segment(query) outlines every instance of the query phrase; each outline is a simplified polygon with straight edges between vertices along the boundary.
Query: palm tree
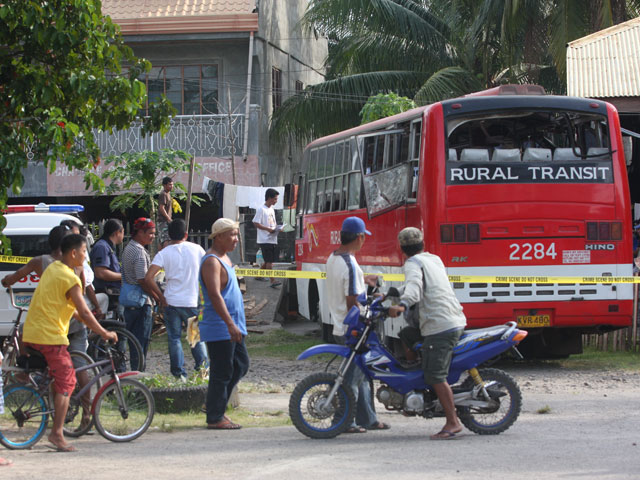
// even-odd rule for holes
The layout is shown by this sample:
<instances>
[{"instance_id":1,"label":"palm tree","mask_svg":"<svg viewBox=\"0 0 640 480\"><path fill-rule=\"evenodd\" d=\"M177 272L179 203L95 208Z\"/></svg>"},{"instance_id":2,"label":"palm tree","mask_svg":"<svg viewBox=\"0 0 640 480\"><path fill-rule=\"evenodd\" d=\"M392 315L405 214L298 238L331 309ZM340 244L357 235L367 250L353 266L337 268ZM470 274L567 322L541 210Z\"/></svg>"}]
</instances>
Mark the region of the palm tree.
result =
<instances>
[{"instance_id":1,"label":"palm tree","mask_svg":"<svg viewBox=\"0 0 640 480\"><path fill-rule=\"evenodd\" d=\"M303 93L290 98L274 113L270 134L281 139L289 135L307 139L341 130L358 124L358 113L370 95L389 92L411 97L419 104L425 104L504 83L540 83L549 91L564 93L566 42L639 14L640 0L311 0L302 23L328 37L330 42L326 81L306 88Z\"/></svg>"},{"instance_id":2,"label":"palm tree","mask_svg":"<svg viewBox=\"0 0 640 480\"><path fill-rule=\"evenodd\" d=\"M454 96L481 88L481 84L473 74L464 68L450 39L453 33L449 27L426 2L411 0L312 0L303 22L328 37L330 41L330 53L327 61L328 79L322 83L310 86L301 94L290 98L274 113L271 133L281 139L288 134L307 138L343 129L358 123L358 114L369 96L392 91L400 95L414 97L420 89L420 102Z\"/></svg>"}]
</instances>

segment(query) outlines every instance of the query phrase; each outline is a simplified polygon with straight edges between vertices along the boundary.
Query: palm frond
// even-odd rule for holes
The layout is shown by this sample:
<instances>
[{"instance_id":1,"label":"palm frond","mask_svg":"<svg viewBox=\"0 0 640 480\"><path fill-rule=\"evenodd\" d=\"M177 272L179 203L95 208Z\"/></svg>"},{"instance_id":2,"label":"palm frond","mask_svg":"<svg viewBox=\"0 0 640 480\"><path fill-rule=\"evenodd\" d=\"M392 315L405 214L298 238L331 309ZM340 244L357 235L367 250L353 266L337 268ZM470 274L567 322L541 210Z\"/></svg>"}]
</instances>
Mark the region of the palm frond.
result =
<instances>
[{"instance_id":1,"label":"palm frond","mask_svg":"<svg viewBox=\"0 0 640 480\"><path fill-rule=\"evenodd\" d=\"M403 71L386 71L384 72L373 72L343 77L307 87L303 93L289 98L274 112L271 123L270 136L275 141L284 141L290 136L300 140L308 140L352 127L360 123L359 113L370 96L379 93L394 92L402 96L412 96L427 77L425 74Z\"/></svg>"},{"instance_id":2,"label":"palm frond","mask_svg":"<svg viewBox=\"0 0 640 480\"><path fill-rule=\"evenodd\" d=\"M415 102L419 105L423 105L451 98L453 98L482 89L482 85L473 73L459 67L447 67L436 72L425 82L414 97Z\"/></svg>"},{"instance_id":3,"label":"palm frond","mask_svg":"<svg viewBox=\"0 0 640 480\"><path fill-rule=\"evenodd\" d=\"M422 3L409 0L312 0L303 20L306 25L314 27L327 35L334 34L339 40L356 30L364 30L389 35L401 35L412 41L420 42L427 45L432 49L442 49L447 43L447 25L432 15Z\"/></svg>"},{"instance_id":4,"label":"palm frond","mask_svg":"<svg viewBox=\"0 0 640 480\"><path fill-rule=\"evenodd\" d=\"M557 2L556 8L551 12L551 26L552 32L549 49L558 73L562 79L566 79L566 46L568 42L583 36L588 32L588 27L587 16L590 12L586 11L583 0L562 0Z\"/></svg>"},{"instance_id":5,"label":"palm frond","mask_svg":"<svg viewBox=\"0 0 640 480\"><path fill-rule=\"evenodd\" d=\"M406 38L387 35L372 34L362 35L355 34L342 40L334 49L327 65L332 72L340 72L344 75L354 74L379 70L404 70L409 64L414 70L425 72L433 71L443 66L452 64L451 54L444 49L433 53L422 44L408 41Z\"/></svg>"}]
</instances>

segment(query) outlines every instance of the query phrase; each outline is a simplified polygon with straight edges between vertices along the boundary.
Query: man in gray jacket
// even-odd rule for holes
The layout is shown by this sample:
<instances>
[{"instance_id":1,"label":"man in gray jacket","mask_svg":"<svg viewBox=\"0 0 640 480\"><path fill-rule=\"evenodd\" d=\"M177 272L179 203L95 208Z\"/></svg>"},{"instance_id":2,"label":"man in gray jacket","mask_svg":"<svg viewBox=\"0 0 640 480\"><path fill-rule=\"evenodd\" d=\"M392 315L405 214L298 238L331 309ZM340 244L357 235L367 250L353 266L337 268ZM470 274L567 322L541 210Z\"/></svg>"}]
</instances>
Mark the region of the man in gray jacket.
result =
<instances>
[{"instance_id":1,"label":"man in gray jacket","mask_svg":"<svg viewBox=\"0 0 640 480\"><path fill-rule=\"evenodd\" d=\"M453 350L466 325L466 319L451 286L443 263L438 256L424 251L423 234L418 228L408 227L399 232L398 239L402 250L407 259L404 265L405 283L400 290L400 304L390 307L389 316L396 317L403 312L408 312L411 306L418 304L419 329L415 327L406 327L401 333L401 339L410 346L422 340L422 364L425 380L434 390L445 412L446 423L440 432L429 437L433 440L452 439L463 429L457 416L452 391L447 381Z\"/></svg>"}]
</instances>

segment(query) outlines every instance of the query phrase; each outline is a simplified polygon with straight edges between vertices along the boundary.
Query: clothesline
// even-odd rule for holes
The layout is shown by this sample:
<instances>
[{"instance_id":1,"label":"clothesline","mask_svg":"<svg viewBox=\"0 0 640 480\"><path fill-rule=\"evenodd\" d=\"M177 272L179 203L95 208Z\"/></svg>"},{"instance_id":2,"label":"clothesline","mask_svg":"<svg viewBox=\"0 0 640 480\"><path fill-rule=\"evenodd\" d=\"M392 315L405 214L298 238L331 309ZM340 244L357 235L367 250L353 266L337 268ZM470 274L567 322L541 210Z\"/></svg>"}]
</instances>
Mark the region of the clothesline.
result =
<instances>
[{"instance_id":1,"label":"clothesline","mask_svg":"<svg viewBox=\"0 0 640 480\"><path fill-rule=\"evenodd\" d=\"M236 207L248 207L254 209L258 209L265 201L265 193L268 188L272 188L278 191L278 201L273 207L280 210L295 207L296 202L297 186L293 185L270 187L261 187L227 184L213 180L205 176L203 182L202 189L210 198L212 202L217 203L220 208L220 215L226 218L236 218ZM285 192L290 189L294 189L292 205L285 206Z\"/></svg>"}]
</instances>

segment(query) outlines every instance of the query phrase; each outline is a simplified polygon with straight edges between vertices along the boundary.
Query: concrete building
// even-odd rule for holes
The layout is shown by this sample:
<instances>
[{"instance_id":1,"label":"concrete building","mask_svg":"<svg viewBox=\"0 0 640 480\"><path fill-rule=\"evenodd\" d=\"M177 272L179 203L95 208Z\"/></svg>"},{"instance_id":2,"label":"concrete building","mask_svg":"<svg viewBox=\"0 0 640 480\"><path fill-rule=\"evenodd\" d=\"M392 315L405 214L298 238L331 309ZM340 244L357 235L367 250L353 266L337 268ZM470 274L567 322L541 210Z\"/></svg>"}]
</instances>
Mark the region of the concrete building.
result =
<instances>
[{"instance_id":1,"label":"concrete building","mask_svg":"<svg viewBox=\"0 0 640 480\"><path fill-rule=\"evenodd\" d=\"M135 55L150 60L154 68L142 79L146 83L150 101L164 93L178 111L168 134L163 138L158 134L142 138L139 126L112 134L96 133L103 157L124 152L167 148L184 150L194 155L203 170L194 180L194 192L202 192L202 177L206 176L214 180L241 185L280 185L291 182L298 168L302 145L276 145L269 141L268 128L272 113L285 99L308 85L323 81L327 46L326 39L302 30L299 23L308 2L301 0L102 0L102 11L120 26L126 43L133 49ZM85 203L81 197L87 196L81 174L60 166L49 175L42 166L32 166L26 173L27 180L22 195L44 201L50 196ZM177 179L186 184L186 174L180 174Z\"/></svg>"}]
</instances>

